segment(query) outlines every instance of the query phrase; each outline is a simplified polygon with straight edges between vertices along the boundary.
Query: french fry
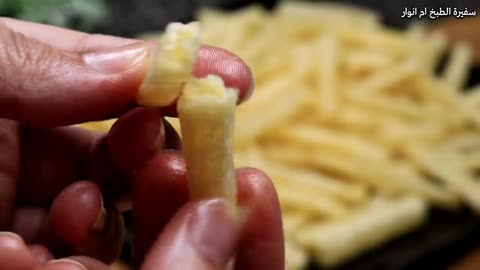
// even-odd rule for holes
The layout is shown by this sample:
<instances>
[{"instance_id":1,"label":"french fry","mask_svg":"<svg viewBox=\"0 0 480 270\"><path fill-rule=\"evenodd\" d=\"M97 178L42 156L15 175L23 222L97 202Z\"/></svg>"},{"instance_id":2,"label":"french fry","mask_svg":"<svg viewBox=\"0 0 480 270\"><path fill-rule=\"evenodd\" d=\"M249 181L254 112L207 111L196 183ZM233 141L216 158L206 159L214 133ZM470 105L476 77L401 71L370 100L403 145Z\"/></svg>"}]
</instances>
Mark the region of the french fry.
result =
<instances>
[{"instance_id":1,"label":"french fry","mask_svg":"<svg viewBox=\"0 0 480 270\"><path fill-rule=\"evenodd\" d=\"M386 53L373 50L366 50L363 49L359 50L345 51L343 59L343 68L351 74L360 74L374 71L389 67L394 63L394 59L390 55Z\"/></svg>"},{"instance_id":2,"label":"french fry","mask_svg":"<svg viewBox=\"0 0 480 270\"><path fill-rule=\"evenodd\" d=\"M463 156L461 162L466 170L476 170L480 169L480 151L474 153L466 154Z\"/></svg>"},{"instance_id":3,"label":"french fry","mask_svg":"<svg viewBox=\"0 0 480 270\"><path fill-rule=\"evenodd\" d=\"M360 28L374 28L379 25L380 18L378 14L369 10L357 7L354 7L332 3L316 3L300 2L295 3L283 1L276 10L276 13L280 16L287 16L298 19L299 18L308 19L317 21L330 21L338 23L346 23L351 25L355 25ZM333 27L336 24L332 24Z\"/></svg>"},{"instance_id":4,"label":"french fry","mask_svg":"<svg viewBox=\"0 0 480 270\"><path fill-rule=\"evenodd\" d=\"M370 110L361 106L349 104L351 106L346 106L338 111L337 115L335 119L328 123L336 127L340 127L348 131L353 130L359 130L366 133L370 133L371 132L381 125L382 121L385 117L385 115L382 115L375 112L375 110ZM320 124L317 119L313 124Z\"/></svg>"},{"instance_id":5,"label":"french fry","mask_svg":"<svg viewBox=\"0 0 480 270\"><path fill-rule=\"evenodd\" d=\"M298 270L305 269L306 266L308 262L308 255L305 250L304 250L300 247L291 241L286 241L285 244L285 270Z\"/></svg>"},{"instance_id":6,"label":"french fry","mask_svg":"<svg viewBox=\"0 0 480 270\"><path fill-rule=\"evenodd\" d=\"M429 52L430 52L429 58L427 63L426 64L426 70L430 72L434 72L447 48L447 39L444 33L438 31L434 31L436 32L430 33L427 37L427 42L430 48Z\"/></svg>"},{"instance_id":7,"label":"french fry","mask_svg":"<svg viewBox=\"0 0 480 270\"><path fill-rule=\"evenodd\" d=\"M415 197L407 197L396 200L374 200L371 205L353 215L353 216L345 220L335 222L335 221L323 224L313 224L308 227L304 227L299 233L298 242L312 252L316 261L324 267L332 267L337 265L348 259L355 257L366 250L370 250L400 235L410 232L420 224L424 222L427 216L427 206L424 201Z\"/></svg>"},{"instance_id":8,"label":"french fry","mask_svg":"<svg viewBox=\"0 0 480 270\"><path fill-rule=\"evenodd\" d=\"M442 162L436 158L423 147L416 145L410 145L406 150L410 158L420 166L444 183L455 193L459 195L476 211L480 211L480 185L474 181L473 176L460 172L447 163L446 162Z\"/></svg>"},{"instance_id":9,"label":"french fry","mask_svg":"<svg viewBox=\"0 0 480 270\"><path fill-rule=\"evenodd\" d=\"M425 37L427 30L426 32L426 27L424 23L418 22L414 22L409 25L407 29L406 34L410 37L420 40Z\"/></svg>"},{"instance_id":10,"label":"french fry","mask_svg":"<svg viewBox=\"0 0 480 270\"><path fill-rule=\"evenodd\" d=\"M284 129L276 135L277 137L292 141L294 143L302 144L317 150L326 151L331 150L339 153L343 153L351 156L367 158L374 160L384 160L388 158L388 153L385 149L371 141L347 134L308 125L295 125L287 129Z\"/></svg>"},{"instance_id":11,"label":"french fry","mask_svg":"<svg viewBox=\"0 0 480 270\"><path fill-rule=\"evenodd\" d=\"M319 111L322 118L331 118L335 114L338 105L336 89L337 87L337 73L339 58L339 50L335 36L327 35L317 41L314 49L317 53L315 61L317 65L313 68L318 71L316 83L316 90L317 94L315 98L318 102L316 107Z\"/></svg>"},{"instance_id":12,"label":"french fry","mask_svg":"<svg viewBox=\"0 0 480 270\"><path fill-rule=\"evenodd\" d=\"M456 91L457 91L464 87L466 83L468 72L472 63L472 56L473 52L470 44L463 42L459 42L461 43L456 44L452 52L452 54L446 66L442 75L445 82L451 86Z\"/></svg>"},{"instance_id":13,"label":"french fry","mask_svg":"<svg viewBox=\"0 0 480 270\"><path fill-rule=\"evenodd\" d=\"M307 213L304 213L296 211L294 212L286 212L282 213L282 220L284 235L286 239L290 239L291 240L295 239L295 236L298 231L302 226L306 225L310 222L310 218Z\"/></svg>"},{"instance_id":14,"label":"french fry","mask_svg":"<svg viewBox=\"0 0 480 270\"><path fill-rule=\"evenodd\" d=\"M379 72L357 86L358 90L356 91L362 91L362 93L366 95L370 95L377 92L383 91L388 88L413 76L418 73L421 69L420 63L415 60L408 59L402 63L391 68L387 68L379 71Z\"/></svg>"},{"instance_id":15,"label":"french fry","mask_svg":"<svg viewBox=\"0 0 480 270\"><path fill-rule=\"evenodd\" d=\"M283 209L290 209L293 211L299 211L304 212L313 217L317 217L338 218L346 216L349 211L348 207L340 202L331 197L319 196L313 197L314 193L307 194L297 187L293 186L284 187L280 185L276 185L277 192Z\"/></svg>"},{"instance_id":16,"label":"french fry","mask_svg":"<svg viewBox=\"0 0 480 270\"><path fill-rule=\"evenodd\" d=\"M367 189L363 186L346 181L327 176L319 172L314 172L313 170L309 170L286 165L281 166L271 163L260 167L264 170L277 182L280 182L288 186L298 186L317 194L321 195L322 194L334 197L345 202L358 204L368 199Z\"/></svg>"},{"instance_id":17,"label":"french fry","mask_svg":"<svg viewBox=\"0 0 480 270\"><path fill-rule=\"evenodd\" d=\"M200 47L200 28L198 22L192 22L188 24L171 23L167 26L165 31L160 37L158 48L152 51L150 58L149 69L137 95L137 103L141 105L155 107L162 107L172 104L178 97L184 85L191 75Z\"/></svg>"},{"instance_id":18,"label":"french fry","mask_svg":"<svg viewBox=\"0 0 480 270\"><path fill-rule=\"evenodd\" d=\"M287 119L298 113L299 109L304 107L308 93L308 89L300 85L294 86L295 80L287 80L286 84L278 87L265 88L257 92L256 97L249 103L238 109L238 125L247 124L249 128L245 129L236 129L235 134L235 141L236 145L241 145L257 138L262 134L280 124ZM262 110L268 106L269 110ZM257 112L262 111L262 113Z\"/></svg>"},{"instance_id":19,"label":"french fry","mask_svg":"<svg viewBox=\"0 0 480 270\"><path fill-rule=\"evenodd\" d=\"M354 93L346 93L345 98L350 102L357 105L364 106L371 109L375 110L383 114L390 114L399 117L416 120L417 119L423 119L433 117L432 115L426 114L424 109L413 103L405 100L401 100L397 98L395 101L391 98L386 96L365 96L358 93L352 92Z\"/></svg>"},{"instance_id":20,"label":"french fry","mask_svg":"<svg viewBox=\"0 0 480 270\"><path fill-rule=\"evenodd\" d=\"M233 158L233 133L237 95L234 89L226 88L221 78L213 75L200 79L192 79L188 81L177 103L177 109L180 120L181 130L183 141L183 152L185 156L190 193L191 198L202 198L212 196L220 196L228 198L236 203L236 185Z\"/></svg>"},{"instance_id":21,"label":"french fry","mask_svg":"<svg viewBox=\"0 0 480 270\"><path fill-rule=\"evenodd\" d=\"M467 112L468 116L472 119L476 126L480 128L480 86L476 86L469 90L465 96L463 98L462 103Z\"/></svg>"},{"instance_id":22,"label":"french fry","mask_svg":"<svg viewBox=\"0 0 480 270\"><path fill-rule=\"evenodd\" d=\"M423 44L413 39L406 39L404 34L392 30L378 29L366 29L360 33L352 27L347 28L342 28L338 33L339 38L346 43L369 49L374 49L387 52L398 57L404 56L413 51L423 51L427 50Z\"/></svg>"},{"instance_id":23,"label":"french fry","mask_svg":"<svg viewBox=\"0 0 480 270\"><path fill-rule=\"evenodd\" d=\"M411 142L422 142L428 144L440 142L449 135L449 131L447 127L437 122L407 123L399 121L392 120L388 121L384 121L379 131L379 140L387 144L392 147L402 148L407 144Z\"/></svg>"}]
</instances>

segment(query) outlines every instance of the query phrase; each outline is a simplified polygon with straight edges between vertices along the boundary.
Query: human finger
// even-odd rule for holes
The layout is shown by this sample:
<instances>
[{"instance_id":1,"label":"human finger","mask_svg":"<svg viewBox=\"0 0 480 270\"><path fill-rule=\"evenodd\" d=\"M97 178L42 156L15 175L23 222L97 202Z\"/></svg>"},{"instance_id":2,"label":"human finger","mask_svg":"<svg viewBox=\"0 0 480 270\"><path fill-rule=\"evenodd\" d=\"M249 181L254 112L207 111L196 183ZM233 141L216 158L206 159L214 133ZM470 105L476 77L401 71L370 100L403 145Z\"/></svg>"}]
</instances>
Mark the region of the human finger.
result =
<instances>
[{"instance_id":1,"label":"human finger","mask_svg":"<svg viewBox=\"0 0 480 270\"><path fill-rule=\"evenodd\" d=\"M18 235L8 232L0 232L0 264L4 270L32 270L36 265L36 260L31 254L28 248L23 241Z\"/></svg>"},{"instance_id":2,"label":"human finger","mask_svg":"<svg viewBox=\"0 0 480 270\"><path fill-rule=\"evenodd\" d=\"M88 52L101 50L130 44L138 42L139 40L118 37L106 35L94 34L94 35L50 25L42 24L3 17L1 21L11 29L15 31L44 43L47 43L57 48L68 51L77 52Z\"/></svg>"},{"instance_id":3,"label":"human finger","mask_svg":"<svg viewBox=\"0 0 480 270\"><path fill-rule=\"evenodd\" d=\"M79 181L69 186L57 196L50 210L50 225L54 234L75 251L81 254L93 257L108 263L111 263L120 253L124 238L124 233L123 221L119 212L114 208L104 204L99 188L95 183L87 181Z\"/></svg>"},{"instance_id":4,"label":"human finger","mask_svg":"<svg viewBox=\"0 0 480 270\"><path fill-rule=\"evenodd\" d=\"M230 260L234 255L236 247L241 235L243 221L240 212L236 211L232 203L222 199L211 199L198 202L192 202L185 205L177 212L161 233L156 239L153 245L147 254L141 268L142 270L169 269L224 270Z\"/></svg>"}]
</instances>

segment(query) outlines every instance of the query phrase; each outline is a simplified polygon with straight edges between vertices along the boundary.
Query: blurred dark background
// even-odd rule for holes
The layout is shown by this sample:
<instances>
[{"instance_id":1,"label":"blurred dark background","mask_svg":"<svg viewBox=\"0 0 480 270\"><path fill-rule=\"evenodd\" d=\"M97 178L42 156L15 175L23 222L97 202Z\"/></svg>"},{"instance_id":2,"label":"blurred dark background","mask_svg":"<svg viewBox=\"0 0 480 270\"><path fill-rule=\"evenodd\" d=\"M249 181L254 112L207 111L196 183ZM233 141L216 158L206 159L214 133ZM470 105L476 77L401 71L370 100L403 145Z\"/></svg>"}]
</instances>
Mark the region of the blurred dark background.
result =
<instances>
[{"instance_id":1,"label":"blurred dark background","mask_svg":"<svg viewBox=\"0 0 480 270\"><path fill-rule=\"evenodd\" d=\"M268 8L273 8L278 1L273 0L136 0L0 0L0 15L16 17L27 20L38 21L86 31L132 37L139 33L162 30L169 21L188 21L194 18L196 11L203 7L210 6L231 10L254 3L258 3ZM444 7L456 7L460 9L468 8L472 10L480 7L480 0L393 0L389 1L383 0L336 0L337 3L346 3L369 8L377 11L382 14L385 24L396 27L403 27L411 21L400 18L404 8L422 7L435 8ZM310 2L326 2L318 0L310 0Z\"/></svg>"}]
</instances>

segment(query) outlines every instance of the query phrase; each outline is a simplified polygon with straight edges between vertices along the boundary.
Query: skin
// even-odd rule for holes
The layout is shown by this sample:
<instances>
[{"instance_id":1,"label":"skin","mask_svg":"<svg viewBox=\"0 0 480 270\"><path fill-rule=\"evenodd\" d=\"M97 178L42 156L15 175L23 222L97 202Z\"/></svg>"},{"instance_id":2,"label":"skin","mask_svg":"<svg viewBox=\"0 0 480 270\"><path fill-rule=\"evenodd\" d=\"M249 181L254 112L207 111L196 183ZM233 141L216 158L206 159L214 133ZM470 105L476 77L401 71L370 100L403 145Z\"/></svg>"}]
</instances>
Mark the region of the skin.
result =
<instances>
[{"instance_id":1,"label":"skin","mask_svg":"<svg viewBox=\"0 0 480 270\"><path fill-rule=\"evenodd\" d=\"M135 106L135 95L144 77L152 45L135 40L99 35L91 35L49 26L2 18L0 25L0 59L3 64L0 73L0 232L0 264L4 270L102 270L117 257L123 240L124 229L120 216L121 211L133 208L135 243L134 261L137 269L206 269L283 269L283 235L277 195L268 176L253 168L237 169L238 201L239 208L231 214L231 203L219 198L207 198L201 201L189 201L185 173L185 163L179 150L181 143L173 128L162 120L165 115L175 116L174 105L159 109L142 108ZM201 51L193 73L197 78L211 73L221 76L227 85L238 89L241 103L251 95L253 82L250 70L239 58L226 51L205 45ZM113 117L120 118L107 134L90 132L71 126L78 123L106 119Z\"/></svg>"}]
</instances>

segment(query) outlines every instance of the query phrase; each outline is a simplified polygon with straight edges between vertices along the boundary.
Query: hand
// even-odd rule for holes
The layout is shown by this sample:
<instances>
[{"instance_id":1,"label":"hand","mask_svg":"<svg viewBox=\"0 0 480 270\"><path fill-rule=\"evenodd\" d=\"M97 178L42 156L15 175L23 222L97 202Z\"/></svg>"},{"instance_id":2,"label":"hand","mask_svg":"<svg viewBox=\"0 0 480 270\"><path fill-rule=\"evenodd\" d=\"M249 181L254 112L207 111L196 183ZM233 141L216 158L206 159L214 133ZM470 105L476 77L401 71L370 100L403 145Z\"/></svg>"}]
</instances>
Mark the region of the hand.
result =
<instances>
[{"instance_id":1,"label":"hand","mask_svg":"<svg viewBox=\"0 0 480 270\"><path fill-rule=\"evenodd\" d=\"M162 117L172 110L139 108L134 105L136 92L144 76L151 45L135 40L81 33L54 27L2 18L0 28L0 60L2 64L0 71L0 231L0 264L4 270L72 270L77 269L100 270L115 259L123 241L123 227L120 212L133 207L134 231L134 260L141 270L160 269L226 269L229 261L235 254L235 269L283 269L283 240L279 206L273 186L267 176L254 169L245 168L237 171L239 202L247 211L244 220L232 218L224 213L225 201L214 198L202 201L189 201L185 176L185 164L178 150L180 145L179 137ZM249 70L241 60L229 53L220 49L203 46L194 71L195 77L213 73L222 77L228 86L239 89L240 100L245 100L251 92L252 78ZM88 132L69 125L90 121L96 121L113 117L120 117L108 134ZM52 261L53 258L68 258L68 260Z\"/></svg>"}]
</instances>

